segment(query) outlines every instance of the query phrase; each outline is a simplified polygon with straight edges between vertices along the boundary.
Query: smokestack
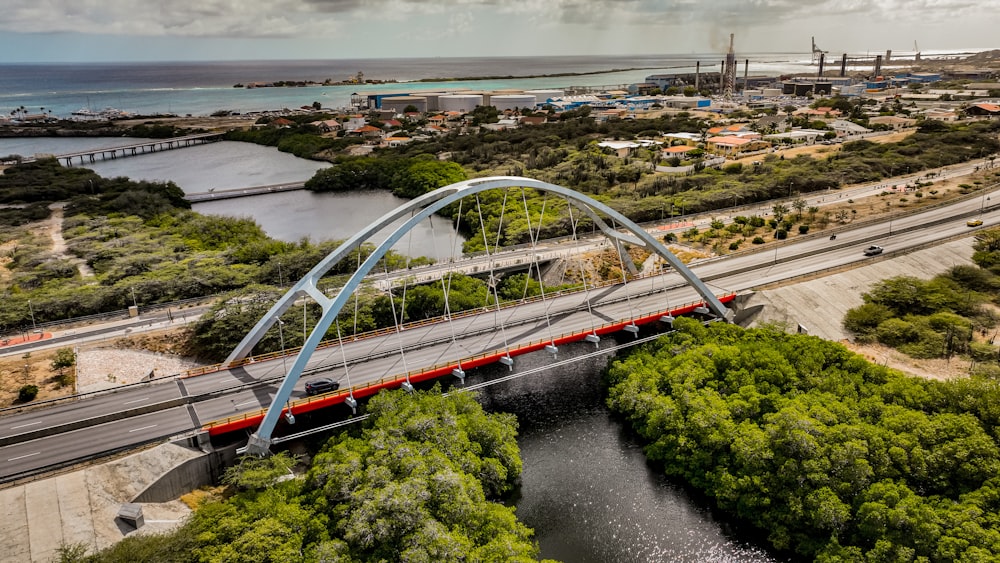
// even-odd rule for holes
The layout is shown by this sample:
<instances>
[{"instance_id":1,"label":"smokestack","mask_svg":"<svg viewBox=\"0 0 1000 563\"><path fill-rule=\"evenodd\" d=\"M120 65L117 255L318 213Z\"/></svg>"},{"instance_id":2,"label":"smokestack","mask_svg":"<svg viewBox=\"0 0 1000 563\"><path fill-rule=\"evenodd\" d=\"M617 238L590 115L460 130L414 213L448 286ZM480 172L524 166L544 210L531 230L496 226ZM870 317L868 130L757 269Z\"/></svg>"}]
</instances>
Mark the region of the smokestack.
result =
<instances>
[{"instance_id":1,"label":"smokestack","mask_svg":"<svg viewBox=\"0 0 1000 563\"><path fill-rule=\"evenodd\" d=\"M736 63L734 49L734 34L730 34L730 46L724 63L723 70L724 68L722 87L723 96L727 99L731 98L735 87L736 77Z\"/></svg>"},{"instance_id":2,"label":"smokestack","mask_svg":"<svg viewBox=\"0 0 1000 563\"><path fill-rule=\"evenodd\" d=\"M818 72L818 76L821 77L823 76L825 60L825 53L821 53L820 56L819 61Z\"/></svg>"},{"instance_id":3,"label":"smokestack","mask_svg":"<svg viewBox=\"0 0 1000 563\"><path fill-rule=\"evenodd\" d=\"M744 81L743 88L744 90L748 89L748 79L749 63L749 59L746 59L745 62Z\"/></svg>"},{"instance_id":4,"label":"smokestack","mask_svg":"<svg viewBox=\"0 0 1000 563\"><path fill-rule=\"evenodd\" d=\"M847 55L845 52L842 56L841 62L840 77L845 77L846 75L847 59Z\"/></svg>"},{"instance_id":5,"label":"smokestack","mask_svg":"<svg viewBox=\"0 0 1000 563\"><path fill-rule=\"evenodd\" d=\"M881 75L882 57L881 55L877 55L875 59L874 74L876 78Z\"/></svg>"},{"instance_id":6,"label":"smokestack","mask_svg":"<svg viewBox=\"0 0 1000 563\"><path fill-rule=\"evenodd\" d=\"M887 50L885 55L884 62L886 65L890 64L891 54L892 52L890 48L889 50Z\"/></svg>"},{"instance_id":7,"label":"smokestack","mask_svg":"<svg viewBox=\"0 0 1000 563\"><path fill-rule=\"evenodd\" d=\"M695 85L695 91L700 91L700 61L696 61Z\"/></svg>"},{"instance_id":8,"label":"smokestack","mask_svg":"<svg viewBox=\"0 0 1000 563\"><path fill-rule=\"evenodd\" d=\"M721 69L719 79L719 91L722 92L724 91L724 81L726 73L726 68L725 59L720 64Z\"/></svg>"}]
</instances>

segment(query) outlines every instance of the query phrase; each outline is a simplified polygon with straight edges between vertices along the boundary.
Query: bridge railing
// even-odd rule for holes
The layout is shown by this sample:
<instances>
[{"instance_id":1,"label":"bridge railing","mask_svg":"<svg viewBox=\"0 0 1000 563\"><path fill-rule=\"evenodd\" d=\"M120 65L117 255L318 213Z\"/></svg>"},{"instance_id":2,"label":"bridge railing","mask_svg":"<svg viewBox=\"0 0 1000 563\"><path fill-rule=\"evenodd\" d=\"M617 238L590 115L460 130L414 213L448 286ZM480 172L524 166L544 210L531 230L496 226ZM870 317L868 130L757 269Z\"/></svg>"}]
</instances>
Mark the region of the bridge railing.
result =
<instances>
[{"instance_id":1,"label":"bridge railing","mask_svg":"<svg viewBox=\"0 0 1000 563\"><path fill-rule=\"evenodd\" d=\"M397 387L407 380L421 381L449 373L456 367L477 367L494 361L508 354L512 357L544 348L551 343L560 344L580 340L592 333L601 334L616 332L629 323L644 324L655 321L668 314L682 314L704 305L704 301L697 301L674 307L668 307L638 318L609 321L583 331L566 332L546 338L540 338L507 348L491 350L454 360L389 376L336 391L320 395L311 396L293 401L283 411L292 410L301 412L311 410L309 406L322 407L343 402L349 396L368 396L384 388ZM259 409L206 423L202 428L208 431L240 423L252 423L262 419L267 409ZM735 298L735 292L720 296L720 302L728 302Z\"/></svg>"},{"instance_id":2,"label":"bridge railing","mask_svg":"<svg viewBox=\"0 0 1000 563\"><path fill-rule=\"evenodd\" d=\"M252 355L242 360L229 363L219 363L190 369L179 374L179 378L192 377L279 358L300 353L301 345L280 351L275 351ZM496 311L496 308L482 307L462 311L440 316L410 322L400 325L399 331L404 331L444 322ZM582 285L546 293L545 298L550 298L576 294L622 284L617 280L605 280L593 284L584 289ZM370 330L344 337L344 341L350 342L393 334L396 332L396 326ZM537 302L543 299L542 295L537 295L518 300L503 302L499 305L501 310ZM628 277L630 283L632 283L660 275L664 272L651 272ZM339 341L335 339L326 339L316 346L318 350L338 345Z\"/></svg>"}]
</instances>

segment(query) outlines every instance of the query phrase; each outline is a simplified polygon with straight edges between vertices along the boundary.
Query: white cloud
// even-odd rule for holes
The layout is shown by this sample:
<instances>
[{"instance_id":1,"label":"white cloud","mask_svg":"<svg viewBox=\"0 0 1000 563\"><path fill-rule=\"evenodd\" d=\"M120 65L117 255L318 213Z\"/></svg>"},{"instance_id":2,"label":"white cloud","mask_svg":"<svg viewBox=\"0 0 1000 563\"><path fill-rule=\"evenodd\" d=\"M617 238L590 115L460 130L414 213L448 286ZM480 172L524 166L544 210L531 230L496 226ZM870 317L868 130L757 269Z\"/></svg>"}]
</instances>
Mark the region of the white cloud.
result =
<instances>
[{"instance_id":1,"label":"white cloud","mask_svg":"<svg viewBox=\"0 0 1000 563\"><path fill-rule=\"evenodd\" d=\"M99 36L185 38L224 40L283 39L286 43L314 41L327 45L340 40L342 48L358 50L360 44L418 41L429 52L453 49L463 41L476 48L476 38L516 36L538 48L561 52L600 52L605 45L652 49L658 52L725 51L730 33L736 33L738 50L807 49L810 34L825 48L884 48L894 41L897 47L925 37L929 43L948 39L960 46L988 46L994 39L987 26L1000 24L995 10L984 9L973 0L172 0L156 3L137 0L5 0L0 31L16 34L68 33ZM984 39L969 42L973 29Z\"/></svg>"}]
</instances>

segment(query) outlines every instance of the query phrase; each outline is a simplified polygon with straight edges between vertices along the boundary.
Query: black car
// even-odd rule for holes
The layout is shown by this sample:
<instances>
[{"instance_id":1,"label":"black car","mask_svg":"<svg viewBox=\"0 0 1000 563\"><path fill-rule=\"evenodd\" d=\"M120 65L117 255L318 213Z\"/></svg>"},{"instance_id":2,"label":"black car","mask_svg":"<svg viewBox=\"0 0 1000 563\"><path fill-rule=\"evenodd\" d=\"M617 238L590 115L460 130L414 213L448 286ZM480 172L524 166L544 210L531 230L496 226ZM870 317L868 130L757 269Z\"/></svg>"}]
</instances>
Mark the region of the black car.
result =
<instances>
[{"instance_id":1,"label":"black car","mask_svg":"<svg viewBox=\"0 0 1000 563\"><path fill-rule=\"evenodd\" d=\"M340 383L330 378L318 378L306 382L305 387L306 393L311 396L330 392L339 389Z\"/></svg>"}]
</instances>

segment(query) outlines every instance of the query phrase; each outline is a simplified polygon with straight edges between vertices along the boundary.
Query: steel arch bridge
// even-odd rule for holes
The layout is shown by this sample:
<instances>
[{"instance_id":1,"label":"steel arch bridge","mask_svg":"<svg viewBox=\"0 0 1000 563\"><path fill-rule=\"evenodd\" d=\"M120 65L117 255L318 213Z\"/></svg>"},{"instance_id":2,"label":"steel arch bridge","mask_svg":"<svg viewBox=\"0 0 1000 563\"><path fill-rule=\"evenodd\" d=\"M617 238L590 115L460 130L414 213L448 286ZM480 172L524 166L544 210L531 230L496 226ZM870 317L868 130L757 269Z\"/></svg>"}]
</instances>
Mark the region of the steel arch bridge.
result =
<instances>
[{"instance_id":1,"label":"steel arch bridge","mask_svg":"<svg viewBox=\"0 0 1000 563\"><path fill-rule=\"evenodd\" d=\"M656 239L639 226L608 206L571 189L529 178L508 176L497 176L467 180L449 185L420 196L384 215L347 240L322 260L284 294L244 337L226 360L226 365L244 360L272 326L301 297L310 297L322 307L322 314L303 345L283 380L257 431L251 436L247 448L248 453L262 455L269 453L272 433L281 416L282 410L313 353L336 318L366 276L390 249L422 221L443 208L464 198L488 190L508 188L529 188L563 197L570 204L585 213L620 251L622 242L645 247L665 260L697 291L713 314L728 321L733 314L690 269ZM386 227L405 217L409 217L361 263L335 297L328 297L316 286L324 274ZM622 233L608 225L602 215L628 232Z\"/></svg>"}]
</instances>

